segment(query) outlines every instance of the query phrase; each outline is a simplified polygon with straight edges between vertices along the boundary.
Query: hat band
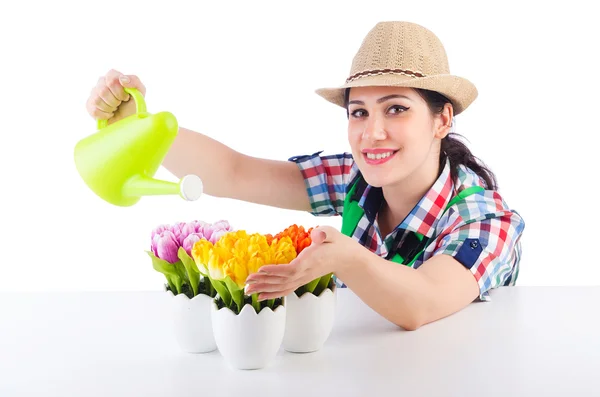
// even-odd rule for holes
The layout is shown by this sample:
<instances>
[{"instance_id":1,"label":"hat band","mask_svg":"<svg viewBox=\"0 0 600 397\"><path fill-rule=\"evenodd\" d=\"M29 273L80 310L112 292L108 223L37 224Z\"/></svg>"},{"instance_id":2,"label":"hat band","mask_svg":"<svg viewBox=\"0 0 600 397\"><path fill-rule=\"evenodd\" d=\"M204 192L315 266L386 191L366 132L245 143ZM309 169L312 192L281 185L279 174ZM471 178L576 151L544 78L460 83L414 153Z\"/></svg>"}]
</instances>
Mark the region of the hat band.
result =
<instances>
[{"instance_id":1,"label":"hat band","mask_svg":"<svg viewBox=\"0 0 600 397\"><path fill-rule=\"evenodd\" d=\"M412 77L426 77L426 75L422 73L408 70L404 69L375 69L373 70L369 70L357 73L347 78L346 83L348 83L358 78L372 75L391 74L401 74L406 75Z\"/></svg>"}]
</instances>

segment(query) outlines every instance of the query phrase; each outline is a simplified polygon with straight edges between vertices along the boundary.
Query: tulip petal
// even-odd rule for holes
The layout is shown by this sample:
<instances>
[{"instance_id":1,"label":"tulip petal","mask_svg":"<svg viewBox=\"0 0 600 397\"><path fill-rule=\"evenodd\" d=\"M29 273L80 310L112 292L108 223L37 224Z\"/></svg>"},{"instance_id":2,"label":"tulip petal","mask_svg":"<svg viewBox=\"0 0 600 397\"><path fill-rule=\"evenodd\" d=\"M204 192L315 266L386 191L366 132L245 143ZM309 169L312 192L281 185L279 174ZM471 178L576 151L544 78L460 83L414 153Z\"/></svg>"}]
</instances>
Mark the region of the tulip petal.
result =
<instances>
[{"instance_id":1,"label":"tulip petal","mask_svg":"<svg viewBox=\"0 0 600 397\"><path fill-rule=\"evenodd\" d=\"M187 254L191 256L192 249L195 243L200 240L202 239L202 235L194 232L194 233L189 234L182 242L182 246L185 250Z\"/></svg>"},{"instance_id":2,"label":"tulip petal","mask_svg":"<svg viewBox=\"0 0 600 397\"><path fill-rule=\"evenodd\" d=\"M177 253L179 246L176 236L170 231L166 230L161 232L158 238L156 246L156 252L158 257L170 263L176 263L179 259Z\"/></svg>"}]
</instances>

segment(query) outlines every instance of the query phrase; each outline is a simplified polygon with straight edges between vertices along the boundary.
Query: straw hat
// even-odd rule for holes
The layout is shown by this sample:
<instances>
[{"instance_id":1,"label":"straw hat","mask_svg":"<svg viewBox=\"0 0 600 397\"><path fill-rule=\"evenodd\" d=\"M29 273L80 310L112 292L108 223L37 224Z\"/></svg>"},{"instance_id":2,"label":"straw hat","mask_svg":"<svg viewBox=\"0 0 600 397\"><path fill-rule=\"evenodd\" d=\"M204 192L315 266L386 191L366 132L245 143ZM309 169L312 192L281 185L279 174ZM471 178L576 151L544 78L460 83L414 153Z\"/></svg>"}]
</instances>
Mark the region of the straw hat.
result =
<instances>
[{"instance_id":1,"label":"straw hat","mask_svg":"<svg viewBox=\"0 0 600 397\"><path fill-rule=\"evenodd\" d=\"M476 87L467 79L450 74L446 52L439 38L423 26L408 22L380 22L367 34L353 60L349 75L344 85L334 88L322 88L315 91L328 101L343 107L345 89L351 87L374 86L392 86L418 88L436 91L444 95L452 102L455 115L461 113L474 101L478 94Z\"/></svg>"}]
</instances>

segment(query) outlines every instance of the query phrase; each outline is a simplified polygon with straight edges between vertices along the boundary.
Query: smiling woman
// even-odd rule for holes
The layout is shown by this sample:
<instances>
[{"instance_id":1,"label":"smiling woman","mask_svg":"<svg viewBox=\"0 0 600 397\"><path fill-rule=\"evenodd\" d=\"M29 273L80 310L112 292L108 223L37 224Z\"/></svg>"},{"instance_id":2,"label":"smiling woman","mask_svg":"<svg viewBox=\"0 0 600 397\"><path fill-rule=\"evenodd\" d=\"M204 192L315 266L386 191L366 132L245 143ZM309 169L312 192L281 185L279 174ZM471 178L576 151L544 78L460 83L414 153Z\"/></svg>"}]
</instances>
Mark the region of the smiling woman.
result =
<instances>
[{"instance_id":1,"label":"smiling woman","mask_svg":"<svg viewBox=\"0 0 600 397\"><path fill-rule=\"evenodd\" d=\"M467 79L450 74L445 50L438 38L423 26L407 22L380 22L368 33L354 58L349 75L342 86L316 90L324 99L347 109L349 153L323 155L319 152L278 161L257 158L242 154L204 135L181 127L163 165L175 175L197 174L202 178L206 194L295 210L308 211L316 216L342 216L342 228L318 227L312 231L312 242L290 264L264 267L247 278L246 294L260 293L261 300L285 296L314 279L333 272L338 286L351 288L362 300L387 319L410 331L456 312L476 299L489 300L489 289L515 284L519 272L520 239L524 229L524 219L507 205L497 189L495 177L452 133L454 117L467 109L477 96L476 87ZM145 88L137 77L111 71L99 81L88 100L87 107L91 115L111 123L134 112L134 106L124 95L123 87L135 87L145 94ZM217 161L222 167L212 167Z\"/></svg>"}]
</instances>

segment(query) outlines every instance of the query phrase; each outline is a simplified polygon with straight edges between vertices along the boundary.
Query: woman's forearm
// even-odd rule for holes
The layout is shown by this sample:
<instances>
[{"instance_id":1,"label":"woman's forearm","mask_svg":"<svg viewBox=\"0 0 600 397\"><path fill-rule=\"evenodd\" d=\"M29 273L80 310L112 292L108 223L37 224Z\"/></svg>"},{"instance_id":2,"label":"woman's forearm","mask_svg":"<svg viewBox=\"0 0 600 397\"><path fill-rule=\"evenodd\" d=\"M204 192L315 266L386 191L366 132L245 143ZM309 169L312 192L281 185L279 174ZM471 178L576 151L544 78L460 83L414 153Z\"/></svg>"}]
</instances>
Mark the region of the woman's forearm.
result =
<instances>
[{"instance_id":1,"label":"woman's forearm","mask_svg":"<svg viewBox=\"0 0 600 397\"><path fill-rule=\"evenodd\" d=\"M359 247L355 262L339 269L335 274L369 306L390 321L407 330L415 330L426 322L425 303L432 287L430 280L415 269L404 266L377 256L363 247Z\"/></svg>"},{"instance_id":2,"label":"woman's forearm","mask_svg":"<svg viewBox=\"0 0 600 397\"><path fill-rule=\"evenodd\" d=\"M436 255L424 262L417 270L379 257L364 247L358 245L352 257L356 259L335 270L336 275L368 305L388 320L408 330L415 330L421 326L453 314L470 304L479 294L479 286L472 272L449 255Z\"/></svg>"}]
</instances>

